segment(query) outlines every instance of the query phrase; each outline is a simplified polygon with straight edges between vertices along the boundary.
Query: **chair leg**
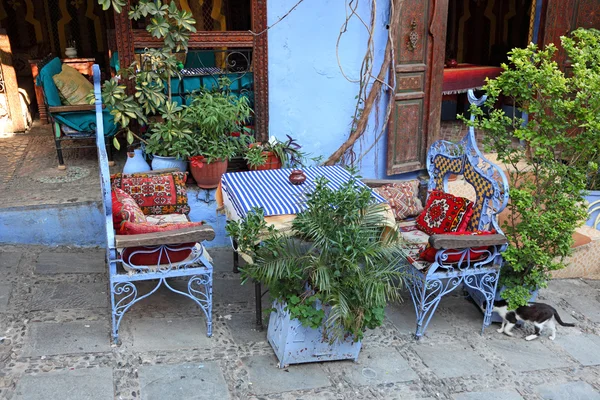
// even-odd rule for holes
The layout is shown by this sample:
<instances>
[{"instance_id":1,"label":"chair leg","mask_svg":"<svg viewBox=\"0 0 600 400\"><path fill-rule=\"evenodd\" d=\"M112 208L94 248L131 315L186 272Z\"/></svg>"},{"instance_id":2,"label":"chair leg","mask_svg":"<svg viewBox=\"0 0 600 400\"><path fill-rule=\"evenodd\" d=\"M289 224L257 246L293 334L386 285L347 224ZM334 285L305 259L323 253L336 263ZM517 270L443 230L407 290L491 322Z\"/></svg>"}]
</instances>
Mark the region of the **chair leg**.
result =
<instances>
[{"instance_id":1,"label":"chair leg","mask_svg":"<svg viewBox=\"0 0 600 400\"><path fill-rule=\"evenodd\" d=\"M113 159L113 154L112 145L110 140L108 140L106 146L107 151L108 163L109 167L111 167L115 165L115 163Z\"/></svg>"},{"instance_id":2,"label":"chair leg","mask_svg":"<svg viewBox=\"0 0 600 400\"><path fill-rule=\"evenodd\" d=\"M436 278L430 279L414 276L408 279L407 285L409 289L414 305L417 319L416 324L415 338L418 340L424 335L428 325L432 318L443 296L456 288L463 280L459 277L454 277L442 280Z\"/></svg>"},{"instance_id":3,"label":"chair leg","mask_svg":"<svg viewBox=\"0 0 600 400\"><path fill-rule=\"evenodd\" d=\"M58 169L61 170L67 169L64 163L61 142L60 138L61 134L60 130L60 126L59 124L55 122L52 126L53 126L53 131L58 160L59 166L58 164Z\"/></svg>"},{"instance_id":4,"label":"chair leg","mask_svg":"<svg viewBox=\"0 0 600 400\"><path fill-rule=\"evenodd\" d=\"M490 325L493 311L493 305L498 284L500 271L499 270L491 272L481 275L476 275L465 277L464 284L471 288L480 291L484 297L485 310L484 315L484 319L481 332L482 335L486 327Z\"/></svg>"}]
</instances>

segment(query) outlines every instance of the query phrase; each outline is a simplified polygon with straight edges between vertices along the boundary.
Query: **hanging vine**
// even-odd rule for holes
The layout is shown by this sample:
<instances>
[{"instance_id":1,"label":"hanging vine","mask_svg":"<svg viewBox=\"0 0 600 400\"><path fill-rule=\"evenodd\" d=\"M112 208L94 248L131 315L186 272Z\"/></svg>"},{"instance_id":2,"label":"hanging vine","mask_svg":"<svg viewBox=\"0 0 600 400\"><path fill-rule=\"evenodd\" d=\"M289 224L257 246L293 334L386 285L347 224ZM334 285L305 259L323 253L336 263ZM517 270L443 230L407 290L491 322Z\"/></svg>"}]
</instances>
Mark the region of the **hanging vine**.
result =
<instances>
[{"instance_id":1,"label":"hanging vine","mask_svg":"<svg viewBox=\"0 0 600 400\"><path fill-rule=\"evenodd\" d=\"M346 164L354 164L361 161L364 156L371 151L384 134L393 108L393 97L395 88L394 59L394 40L397 35L402 4L404 0L389 0L390 15L388 29L388 38L384 53L384 57L377 75L373 76L374 42L373 36L375 28L377 7L377 0L371 0L371 13L368 25L357 12L359 0L350 0L347 6L347 15L339 34L335 52L338 56L338 63L343 76L351 82L359 83L359 91L348 138L324 163L324 165L333 165L339 162ZM348 24L355 17L368 31L367 49L361 65L359 79L351 79L344 71L339 59L339 45L342 35L346 32ZM380 130L376 135L372 144L357 157L354 150L354 146L359 139L363 138L371 115L375 112L375 124L379 119L379 103L383 94L387 94L390 100L387 105L383 121L379 124ZM386 83L386 74L389 78Z\"/></svg>"}]
</instances>

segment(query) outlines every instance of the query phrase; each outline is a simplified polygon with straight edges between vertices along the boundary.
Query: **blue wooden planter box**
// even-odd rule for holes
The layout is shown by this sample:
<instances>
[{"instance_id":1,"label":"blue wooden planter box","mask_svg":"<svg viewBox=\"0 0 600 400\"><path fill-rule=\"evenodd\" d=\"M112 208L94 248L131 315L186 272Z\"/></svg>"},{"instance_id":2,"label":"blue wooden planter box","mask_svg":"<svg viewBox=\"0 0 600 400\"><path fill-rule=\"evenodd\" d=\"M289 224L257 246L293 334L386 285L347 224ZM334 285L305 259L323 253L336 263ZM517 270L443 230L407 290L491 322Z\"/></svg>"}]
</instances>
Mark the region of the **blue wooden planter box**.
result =
<instances>
[{"instance_id":1,"label":"blue wooden planter box","mask_svg":"<svg viewBox=\"0 0 600 400\"><path fill-rule=\"evenodd\" d=\"M362 342L354 342L351 336L342 341L337 341L331 344L323 335L323 328L315 329L302 326L298 319L290 319L290 314L285 309L285 304L275 301L272 307L276 309L271 314L268 327L267 338L275 352L279 361L279 367L283 368L288 365L302 363L351 359L357 361Z\"/></svg>"}]
</instances>

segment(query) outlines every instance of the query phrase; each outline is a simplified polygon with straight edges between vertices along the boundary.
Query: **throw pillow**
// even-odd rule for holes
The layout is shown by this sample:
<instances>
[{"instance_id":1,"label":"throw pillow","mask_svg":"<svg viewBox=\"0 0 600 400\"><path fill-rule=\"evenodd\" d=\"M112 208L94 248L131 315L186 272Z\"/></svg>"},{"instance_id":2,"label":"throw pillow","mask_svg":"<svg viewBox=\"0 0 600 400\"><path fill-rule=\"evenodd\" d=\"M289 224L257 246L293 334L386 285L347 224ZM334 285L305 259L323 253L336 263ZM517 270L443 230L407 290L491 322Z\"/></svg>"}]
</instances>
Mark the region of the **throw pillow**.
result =
<instances>
[{"instance_id":1,"label":"throw pillow","mask_svg":"<svg viewBox=\"0 0 600 400\"><path fill-rule=\"evenodd\" d=\"M418 228L429 235L464 231L472 214L473 203L468 199L461 197L457 197L441 191L433 190L429 194L425 208L416 219Z\"/></svg>"},{"instance_id":2,"label":"throw pillow","mask_svg":"<svg viewBox=\"0 0 600 400\"><path fill-rule=\"evenodd\" d=\"M112 201L112 209L113 223L116 230L120 232L122 228L121 224L125 221L139 223L146 223L146 218L134 199L122 190L118 188L114 188L111 193Z\"/></svg>"},{"instance_id":3,"label":"throw pillow","mask_svg":"<svg viewBox=\"0 0 600 400\"><path fill-rule=\"evenodd\" d=\"M53 76L52 78L59 92L62 104L67 105L88 104L86 98L93 89L93 84L78 71L68 65L63 64L61 72Z\"/></svg>"},{"instance_id":4,"label":"throw pillow","mask_svg":"<svg viewBox=\"0 0 600 400\"><path fill-rule=\"evenodd\" d=\"M374 190L387 200L392 210L397 221L419 215L423 210L423 206L421 201L418 196L419 180L413 180L384 185Z\"/></svg>"},{"instance_id":5,"label":"throw pillow","mask_svg":"<svg viewBox=\"0 0 600 400\"><path fill-rule=\"evenodd\" d=\"M112 187L121 189L133 197L145 215L183 214L188 214L190 210L188 203L187 194L185 183L188 173L178 172L155 175L142 173L136 174L117 174L111 177Z\"/></svg>"},{"instance_id":6,"label":"throw pillow","mask_svg":"<svg viewBox=\"0 0 600 400\"><path fill-rule=\"evenodd\" d=\"M419 259L430 262L434 262L436 254L439 250L432 247L428 243L419 253ZM469 256L471 261L476 260L486 255L487 246L483 246L469 249ZM458 236L467 235L489 235L498 233L494 230L490 231L478 231L471 232L450 232L445 234ZM448 263L452 263L459 262L464 254L449 254L445 262ZM447 251L451 253L455 252L459 252L462 250L451 249ZM465 260L467 259L465 255Z\"/></svg>"}]
</instances>

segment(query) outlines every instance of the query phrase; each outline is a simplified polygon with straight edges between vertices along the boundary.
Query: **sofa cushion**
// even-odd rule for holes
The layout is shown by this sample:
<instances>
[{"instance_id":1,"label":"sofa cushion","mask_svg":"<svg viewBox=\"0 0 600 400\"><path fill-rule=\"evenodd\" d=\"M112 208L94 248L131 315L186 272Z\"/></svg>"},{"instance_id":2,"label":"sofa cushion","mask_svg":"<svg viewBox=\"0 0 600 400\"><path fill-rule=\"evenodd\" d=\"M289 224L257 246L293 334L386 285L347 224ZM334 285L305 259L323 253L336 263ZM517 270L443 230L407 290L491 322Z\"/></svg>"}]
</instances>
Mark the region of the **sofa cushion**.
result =
<instances>
[{"instance_id":1,"label":"sofa cushion","mask_svg":"<svg viewBox=\"0 0 600 400\"><path fill-rule=\"evenodd\" d=\"M141 173L137 174L116 174L111 176L112 186L123 190L132 196L140 207L144 214L149 215L182 214L188 214L190 210L188 203L185 183L187 178L187 173L179 172L166 173L154 175Z\"/></svg>"},{"instance_id":2,"label":"sofa cushion","mask_svg":"<svg viewBox=\"0 0 600 400\"><path fill-rule=\"evenodd\" d=\"M122 223L126 221L137 223L144 223L147 221L145 216L135 200L125 192L118 188L114 188L111 193L112 199L112 214L114 227L120 234L122 227Z\"/></svg>"},{"instance_id":3,"label":"sofa cushion","mask_svg":"<svg viewBox=\"0 0 600 400\"><path fill-rule=\"evenodd\" d=\"M426 206L416 219L418 228L429 235L464 231L472 213L473 202L465 198L459 197L437 190L429 192Z\"/></svg>"},{"instance_id":4,"label":"sofa cushion","mask_svg":"<svg viewBox=\"0 0 600 400\"><path fill-rule=\"evenodd\" d=\"M86 99L87 97L93 89L93 84L77 70L69 65L63 64L61 72L53 76L53 80L59 92L62 104L69 105L88 104Z\"/></svg>"},{"instance_id":5,"label":"sofa cushion","mask_svg":"<svg viewBox=\"0 0 600 400\"><path fill-rule=\"evenodd\" d=\"M373 189L387 200L392 210L397 221L403 220L409 217L413 217L419 215L423 209L422 203L418 196L419 182L418 180L411 180L389 184Z\"/></svg>"}]
</instances>

